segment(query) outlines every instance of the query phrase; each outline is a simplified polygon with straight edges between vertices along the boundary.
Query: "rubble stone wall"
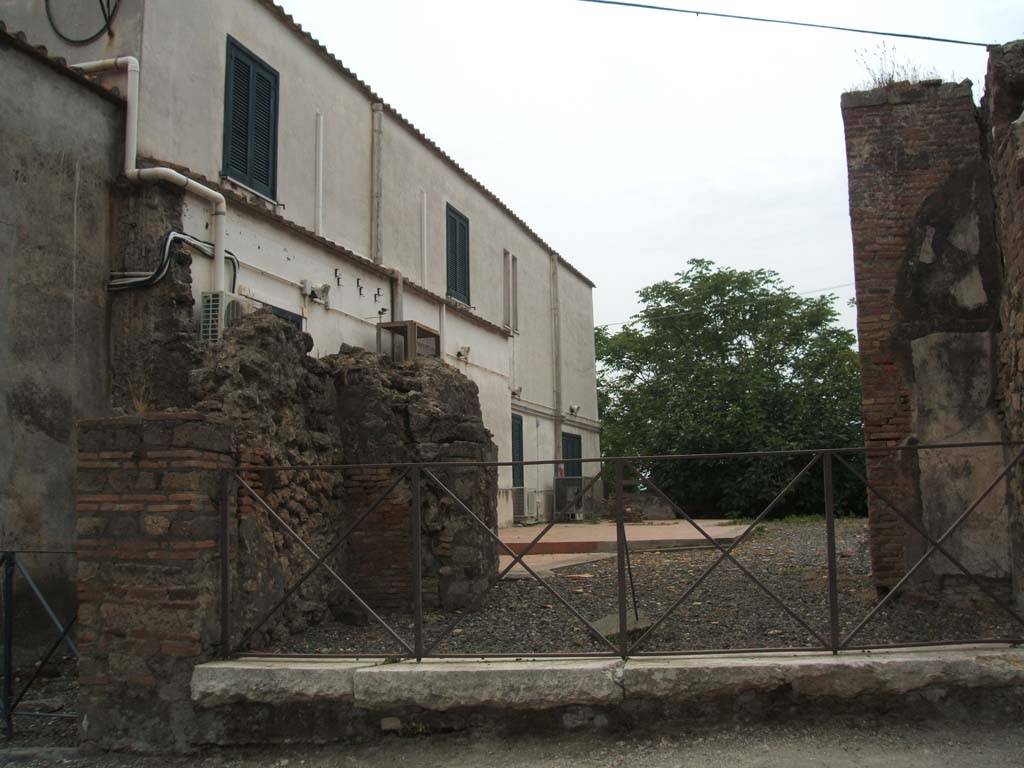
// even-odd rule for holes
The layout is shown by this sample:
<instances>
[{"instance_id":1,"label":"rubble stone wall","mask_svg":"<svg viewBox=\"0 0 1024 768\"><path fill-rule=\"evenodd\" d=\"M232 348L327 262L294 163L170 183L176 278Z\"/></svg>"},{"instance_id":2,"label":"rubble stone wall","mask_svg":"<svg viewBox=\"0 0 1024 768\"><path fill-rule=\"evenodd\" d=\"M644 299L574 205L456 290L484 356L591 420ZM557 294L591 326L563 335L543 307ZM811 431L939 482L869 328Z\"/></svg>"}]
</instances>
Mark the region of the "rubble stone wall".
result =
<instances>
[{"instance_id":1,"label":"rubble stone wall","mask_svg":"<svg viewBox=\"0 0 1024 768\"><path fill-rule=\"evenodd\" d=\"M274 467L376 464L406 462L496 461L496 449L482 423L476 386L457 371L432 358L401 364L354 347L321 359L309 358L310 337L266 311L250 315L226 332L223 341L206 349L204 364L191 373L191 394L197 409L238 430L242 465ZM244 474L245 481L315 552L324 553L398 477L396 469L253 470ZM470 606L497 574L497 551L485 530L454 502L442 499L438 487L423 481L422 558L424 606L450 608ZM407 478L354 529L346 542L327 560L375 611L408 610L412 604L411 494ZM252 626L313 561L312 556L243 488L239 495L237 571L240 628ZM352 599L323 568L310 577L252 643L257 648L325 619L328 611L347 618L356 610ZM467 467L438 476L489 527L496 523L496 473L493 468Z\"/></svg>"}]
</instances>

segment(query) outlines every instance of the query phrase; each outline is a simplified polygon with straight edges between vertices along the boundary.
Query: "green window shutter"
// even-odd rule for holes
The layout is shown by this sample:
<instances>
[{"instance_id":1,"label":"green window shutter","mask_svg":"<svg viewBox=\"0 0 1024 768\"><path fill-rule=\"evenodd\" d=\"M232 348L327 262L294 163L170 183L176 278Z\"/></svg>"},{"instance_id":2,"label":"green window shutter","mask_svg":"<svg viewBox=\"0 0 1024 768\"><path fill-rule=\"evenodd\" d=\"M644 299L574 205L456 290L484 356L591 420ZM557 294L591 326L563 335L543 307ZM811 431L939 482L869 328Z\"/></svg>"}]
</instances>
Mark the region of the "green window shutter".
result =
<instances>
[{"instance_id":1,"label":"green window shutter","mask_svg":"<svg viewBox=\"0 0 1024 768\"><path fill-rule=\"evenodd\" d=\"M449 296L465 303L470 304L469 261L469 223L467 218L448 204L447 209L446 245L447 291Z\"/></svg>"},{"instance_id":2,"label":"green window shutter","mask_svg":"<svg viewBox=\"0 0 1024 768\"><path fill-rule=\"evenodd\" d=\"M228 41L225 98L224 143L224 174L269 197L276 197L276 160L278 93L278 74L230 37Z\"/></svg>"},{"instance_id":3,"label":"green window shutter","mask_svg":"<svg viewBox=\"0 0 1024 768\"><path fill-rule=\"evenodd\" d=\"M249 174L250 98L251 65L246 57L238 54L229 47L227 92L225 102L225 170L227 175L247 179Z\"/></svg>"},{"instance_id":4,"label":"green window shutter","mask_svg":"<svg viewBox=\"0 0 1024 768\"><path fill-rule=\"evenodd\" d=\"M512 414L512 462L520 462L524 460L523 427L523 420L522 415ZM512 483L513 487L520 488L524 486L524 468L521 464L512 466Z\"/></svg>"},{"instance_id":5,"label":"green window shutter","mask_svg":"<svg viewBox=\"0 0 1024 768\"><path fill-rule=\"evenodd\" d=\"M457 224L452 210L449 205L446 218L446 259L447 281L447 292L449 296L458 296L458 268L457 245Z\"/></svg>"},{"instance_id":6,"label":"green window shutter","mask_svg":"<svg viewBox=\"0 0 1024 768\"><path fill-rule=\"evenodd\" d=\"M258 70L253 73L253 130L251 179L252 187L273 197L273 188L275 161L276 103L276 83L264 72Z\"/></svg>"}]
</instances>

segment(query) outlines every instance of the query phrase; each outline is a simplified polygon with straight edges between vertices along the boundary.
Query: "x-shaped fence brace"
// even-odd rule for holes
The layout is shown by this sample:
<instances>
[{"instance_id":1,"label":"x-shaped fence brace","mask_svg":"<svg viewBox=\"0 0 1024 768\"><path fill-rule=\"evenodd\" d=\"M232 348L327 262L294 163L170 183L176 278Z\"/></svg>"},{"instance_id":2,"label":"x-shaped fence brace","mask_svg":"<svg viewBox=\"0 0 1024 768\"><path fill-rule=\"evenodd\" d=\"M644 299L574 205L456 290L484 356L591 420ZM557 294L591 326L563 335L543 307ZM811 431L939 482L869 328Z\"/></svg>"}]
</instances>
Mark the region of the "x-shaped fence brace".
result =
<instances>
[{"instance_id":1,"label":"x-shaped fence brace","mask_svg":"<svg viewBox=\"0 0 1024 768\"><path fill-rule=\"evenodd\" d=\"M233 477L260 506L264 508L305 550L315 558L314 564L307 569L298 581L293 584L278 601L253 628L249 630L236 647L236 652L242 650L251 639L287 601L318 568L322 567L330 574L367 614L380 624L408 653L414 654L415 650L381 617L377 614L337 572L326 561L349 537L354 530L381 504L409 473L410 469L405 469L388 487L349 527L322 555L318 555L299 534L292 529L255 491L238 473ZM224 649L229 647L229 642L223 644ZM226 639L230 642L230 630Z\"/></svg>"},{"instance_id":2,"label":"x-shaped fence brace","mask_svg":"<svg viewBox=\"0 0 1024 768\"><path fill-rule=\"evenodd\" d=\"M743 533L726 547L706 531L690 515L671 499L651 480L649 475L638 470L632 462L626 462L640 477L642 483L672 507L676 515L686 520L721 554L682 594L636 641L629 649L629 653L634 653L669 617L724 561L729 560L787 613L792 618L821 643L821 647L828 648L830 644L802 618L731 554L749 535L754 529L819 461L817 453L759 514Z\"/></svg>"},{"instance_id":3,"label":"x-shaped fence brace","mask_svg":"<svg viewBox=\"0 0 1024 768\"><path fill-rule=\"evenodd\" d=\"M419 559L421 519L421 480L423 476L445 494L509 554L512 560L478 598L480 603L493 586L504 579L518 563L557 600L615 653L620 651L563 597L531 568L524 559L538 542L551 530L559 516L555 516L519 555L515 552L492 531L490 527L430 470L412 466L404 470L348 528L319 556L308 544L252 487L243 477L236 473L232 478L316 560L244 636L234 648L235 653L242 651L253 637L309 578L319 568L324 568L372 619L382 626L395 641L411 656L420 659L431 654L437 647L468 615L463 614L447 625L428 647L423 644L423 629L421 581L422 571ZM411 524L414 584L415 636L412 646L360 597L353 587L325 562L349 537L354 530L382 503L403 480L411 475L413 520ZM584 487L577 496L586 495L600 478L597 473ZM223 648L230 648L230 628L224 631ZM576 498L567 500L560 512L565 512ZM221 617L226 619L228 611Z\"/></svg>"},{"instance_id":4,"label":"x-shaped fence brace","mask_svg":"<svg viewBox=\"0 0 1024 768\"><path fill-rule=\"evenodd\" d=\"M60 621L32 577L16 551L4 551L0 556L0 571L3 575L2 593L3 597L3 686L0 692L0 715L4 718L8 738L13 734L13 716L18 706L56 650L64 642L76 659L80 657L79 651L69 634L77 619L77 613L65 624ZM14 688L13 645L13 584L16 571L20 573L59 634L34 669L32 674L15 696ZM53 714L54 717L69 717L65 714Z\"/></svg>"},{"instance_id":5,"label":"x-shaped fence brace","mask_svg":"<svg viewBox=\"0 0 1024 768\"><path fill-rule=\"evenodd\" d=\"M997 475L984 490L956 519L938 539L934 539L923 526L899 509L880 491L840 455L836 454L838 462L858 479L892 511L921 536L930 545L927 551L853 629L842 640L839 645L841 649L850 647L852 640L879 611L894 598L898 590L904 586L935 552L940 552L984 594L1024 628L1024 618L996 596L982 580L968 570L961 562L942 545L968 518L1003 480L1024 456L1024 447L1014 457Z\"/></svg>"},{"instance_id":6,"label":"x-shaped fence brace","mask_svg":"<svg viewBox=\"0 0 1024 768\"><path fill-rule=\"evenodd\" d=\"M999 599L987 585L942 545L980 505L1024 456L1023 448L997 475L980 495L957 518L937 540L928 534L924 527L900 510L880 491L837 452L816 453L808 463L764 509L737 539L727 547L718 542L672 500L646 475L638 471L641 481L667 503L717 549L722 553L636 641L628 651L632 655L703 582L722 563L728 559L825 648L836 652L849 648L853 639L895 596L898 590L903 587L935 552L941 552L985 595L1023 627L1024 619L1006 603ZM797 483L819 462L823 465L826 503L831 639L827 641L762 582L736 560L731 554ZM831 466L833 457L891 510L927 541L930 548L850 632L840 640L838 621L838 599L836 585L836 560Z\"/></svg>"},{"instance_id":7,"label":"x-shaped fence brace","mask_svg":"<svg viewBox=\"0 0 1024 768\"><path fill-rule=\"evenodd\" d=\"M834 653L855 647L850 643L936 551L940 553L1015 621L1024 626L1024 619L942 545L1024 457L1023 447L937 540L919 523L903 512L836 451L818 451L754 519L746 529L726 547L675 502L643 471L628 459L613 459L616 484L618 572L619 640L618 647L524 560L553 527L564 511L592 489L602 475L598 471L574 498L570 498L521 552L517 553L429 468L417 466L405 467L381 495L320 555L260 497L246 480L237 473L232 477L316 560L242 639L234 648L239 652L318 568L324 568L371 618L381 625L409 656L418 660L430 655L470 614L464 613L447 624L430 644L424 643L420 548L422 514L421 497L423 478L447 496L512 559L477 599L481 605L489 591L518 565L609 650L602 655L614 654L627 658L638 650L723 562L729 561L820 644L792 650L830 650ZM930 545L928 550L852 630L840 638L832 472L833 457ZM822 464L825 496L830 622L828 640L734 556L733 552L817 464ZM626 574L628 570L634 615L640 617L624 520L622 478L625 467L635 471L643 484L671 507L676 516L686 520L720 554L631 645L627 629ZM412 645L371 608L326 561L407 476L411 483L410 531L413 556L415 635ZM230 649L228 628L222 647Z\"/></svg>"}]
</instances>

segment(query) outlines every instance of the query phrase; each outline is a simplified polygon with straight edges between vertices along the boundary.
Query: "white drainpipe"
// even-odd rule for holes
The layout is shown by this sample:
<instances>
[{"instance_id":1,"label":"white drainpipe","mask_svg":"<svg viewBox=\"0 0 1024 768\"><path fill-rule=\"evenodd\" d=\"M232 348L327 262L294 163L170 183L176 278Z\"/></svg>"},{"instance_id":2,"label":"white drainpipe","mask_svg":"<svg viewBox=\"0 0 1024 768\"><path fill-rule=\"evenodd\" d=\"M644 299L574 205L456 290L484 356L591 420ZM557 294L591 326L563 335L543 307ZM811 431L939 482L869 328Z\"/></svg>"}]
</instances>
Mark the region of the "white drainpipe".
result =
<instances>
[{"instance_id":1,"label":"white drainpipe","mask_svg":"<svg viewBox=\"0 0 1024 768\"><path fill-rule=\"evenodd\" d=\"M85 73L122 69L127 73L127 99L125 141L124 174L131 182L164 181L186 190L208 201L212 207L212 225L214 269L213 292L225 291L225 258L224 243L226 212L226 203L223 194L204 186L169 168L162 167L137 169L139 78L140 69L138 60L130 55L71 65Z\"/></svg>"}]
</instances>

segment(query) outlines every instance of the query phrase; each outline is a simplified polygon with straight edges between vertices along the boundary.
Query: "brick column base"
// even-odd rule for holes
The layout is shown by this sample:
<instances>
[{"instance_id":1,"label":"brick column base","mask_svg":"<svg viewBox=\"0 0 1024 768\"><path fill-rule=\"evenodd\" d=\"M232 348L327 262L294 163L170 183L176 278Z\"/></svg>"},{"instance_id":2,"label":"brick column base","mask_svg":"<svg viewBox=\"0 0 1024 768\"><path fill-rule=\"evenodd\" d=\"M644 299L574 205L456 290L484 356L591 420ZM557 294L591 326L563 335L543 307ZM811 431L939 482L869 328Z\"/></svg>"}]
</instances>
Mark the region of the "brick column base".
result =
<instances>
[{"instance_id":1,"label":"brick column base","mask_svg":"<svg viewBox=\"0 0 1024 768\"><path fill-rule=\"evenodd\" d=\"M108 748L186 750L196 721L189 694L192 667L213 657L219 637L218 590L219 485L223 470L235 464L232 429L210 423L194 412L80 421L76 498L79 562L78 580L80 665L79 672L82 743Z\"/></svg>"}]
</instances>

